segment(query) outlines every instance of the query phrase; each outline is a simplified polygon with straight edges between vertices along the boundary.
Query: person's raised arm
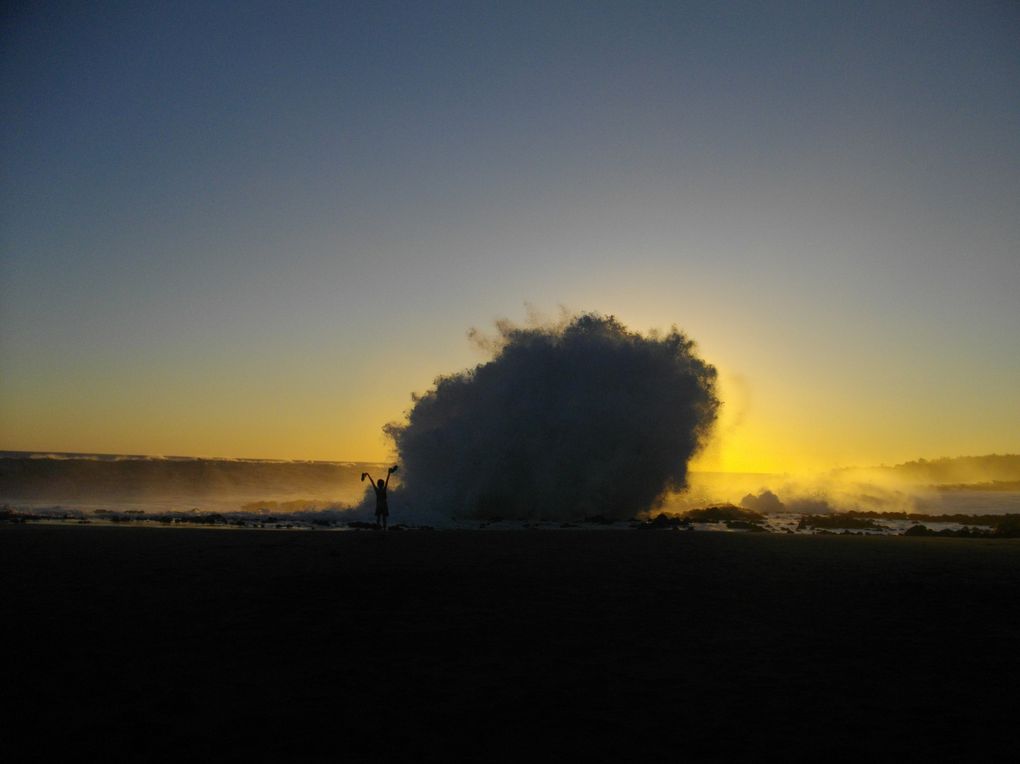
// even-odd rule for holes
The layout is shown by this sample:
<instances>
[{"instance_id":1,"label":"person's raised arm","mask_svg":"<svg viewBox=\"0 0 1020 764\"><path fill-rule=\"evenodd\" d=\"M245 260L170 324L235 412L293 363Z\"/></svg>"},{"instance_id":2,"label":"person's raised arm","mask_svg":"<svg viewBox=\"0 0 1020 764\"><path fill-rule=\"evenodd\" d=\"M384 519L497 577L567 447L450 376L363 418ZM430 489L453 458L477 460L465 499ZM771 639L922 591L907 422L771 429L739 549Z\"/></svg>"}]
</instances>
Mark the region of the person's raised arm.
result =
<instances>
[{"instance_id":1,"label":"person's raised arm","mask_svg":"<svg viewBox=\"0 0 1020 764\"><path fill-rule=\"evenodd\" d=\"M396 469L396 466L395 466L388 469L385 484L385 488L388 489L388 484L390 477Z\"/></svg>"},{"instance_id":2,"label":"person's raised arm","mask_svg":"<svg viewBox=\"0 0 1020 764\"><path fill-rule=\"evenodd\" d=\"M366 473L363 473L368 479L374 491L378 491L377 490L376 482L368 472L364 472Z\"/></svg>"}]
</instances>

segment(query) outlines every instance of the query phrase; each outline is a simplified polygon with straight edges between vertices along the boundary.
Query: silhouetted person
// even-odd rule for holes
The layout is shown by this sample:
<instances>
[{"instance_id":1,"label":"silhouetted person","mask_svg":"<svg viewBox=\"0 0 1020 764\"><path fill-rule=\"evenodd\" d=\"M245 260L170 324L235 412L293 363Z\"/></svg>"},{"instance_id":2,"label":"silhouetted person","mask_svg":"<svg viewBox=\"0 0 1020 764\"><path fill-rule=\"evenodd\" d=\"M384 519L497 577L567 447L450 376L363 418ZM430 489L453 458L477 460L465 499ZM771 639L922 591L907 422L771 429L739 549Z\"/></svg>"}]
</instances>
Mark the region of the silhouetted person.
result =
<instances>
[{"instance_id":1,"label":"silhouetted person","mask_svg":"<svg viewBox=\"0 0 1020 764\"><path fill-rule=\"evenodd\" d=\"M391 475L399 468L395 465L388 469L385 481L383 479L373 480L368 472L362 473L362 482L368 476L376 495L376 507L375 514L377 527L381 526L385 530L387 529L388 519L388 503L387 496L388 482Z\"/></svg>"}]
</instances>

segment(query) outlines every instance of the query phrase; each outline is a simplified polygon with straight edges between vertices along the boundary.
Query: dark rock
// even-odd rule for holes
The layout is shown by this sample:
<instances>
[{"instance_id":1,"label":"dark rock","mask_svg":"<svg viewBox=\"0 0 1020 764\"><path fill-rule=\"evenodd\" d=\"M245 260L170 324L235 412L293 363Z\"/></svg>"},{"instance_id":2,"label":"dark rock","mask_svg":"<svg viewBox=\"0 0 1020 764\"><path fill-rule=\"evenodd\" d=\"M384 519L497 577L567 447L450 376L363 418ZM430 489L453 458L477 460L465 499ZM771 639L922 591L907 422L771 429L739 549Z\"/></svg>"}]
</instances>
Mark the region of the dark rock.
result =
<instances>
[{"instance_id":1,"label":"dark rock","mask_svg":"<svg viewBox=\"0 0 1020 764\"><path fill-rule=\"evenodd\" d=\"M603 515L596 515L590 516L584 518L583 522L589 524L610 525L614 523L614 520L607 518Z\"/></svg>"},{"instance_id":2,"label":"dark rock","mask_svg":"<svg viewBox=\"0 0 1020 764\"><path fill-rule=\"evenodd\" d=\"M683 515L685 519L692 522L701 522L712 523L732 521L739 521L751 523L764 521L766 516L759 512L730 505L721 505L698 509L690 510Z\"/></svg>"},{"instance_id":3,"label":"dark rock","mask_svg":"<svg viewBox=\"0 0 1020 764\"><path fill-rule=\"evenodd\" d=\"M1012 514L1003 517L996 525L993 535L1000 538L1020 538L1020 515Z\"/></svg>"},{"instance_id":4,"label":"dark rock","mask_svg":"<svg viewBox=\"0 0 1020 764\"><path fill-rule=\"evenodd\" d=\"M637 527L648 529L661 529L668 528L687 527L690 525L690 521L683 517L674 515L667 515L665 512L660 514L649 520Z\"/></svg>"},{"instance_id":5,"label":"dark rock","mask_svg":"<svg viewBox=\"0 0 1020 764\"><path fill-rule=\"evenodd\" d=\"M797 526L799 530L811 528L816 529L834 529L838 530L851 529L885 529L872 518L856 516L849 513L836 513L838 514L810 515L803 516Z\"/></svg>"},{"instance_id":6,"label":"dark rock","mask_svg":"<svg viewBox=\"0 0 1020 764\"><path fill-rule=\"evenodd\" d=\"M756 523L739 520L724 521L727 527L734 530L745 530L753 532L769 532L766 528Z\"/></svg>"}]
</instances>

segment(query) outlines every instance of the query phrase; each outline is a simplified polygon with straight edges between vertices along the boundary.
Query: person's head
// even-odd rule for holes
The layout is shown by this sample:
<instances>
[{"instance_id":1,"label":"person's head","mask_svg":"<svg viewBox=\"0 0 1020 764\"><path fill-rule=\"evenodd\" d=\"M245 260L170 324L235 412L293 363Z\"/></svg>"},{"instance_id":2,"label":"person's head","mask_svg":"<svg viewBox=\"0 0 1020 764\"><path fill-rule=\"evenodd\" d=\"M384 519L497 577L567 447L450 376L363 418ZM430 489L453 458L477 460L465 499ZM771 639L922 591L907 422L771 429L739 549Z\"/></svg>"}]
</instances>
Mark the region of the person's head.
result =
<instances>
[{"instance_id":1,"label":"person's head","mask_svg":"<svg viewBox=\"0 0 1020 764\"><path fill-rule=\"evenodd\" d=\"M385 487L385 483L383 479L378 479L377 483L377 487L381 489Z\"/></svg>"}]
</instances>

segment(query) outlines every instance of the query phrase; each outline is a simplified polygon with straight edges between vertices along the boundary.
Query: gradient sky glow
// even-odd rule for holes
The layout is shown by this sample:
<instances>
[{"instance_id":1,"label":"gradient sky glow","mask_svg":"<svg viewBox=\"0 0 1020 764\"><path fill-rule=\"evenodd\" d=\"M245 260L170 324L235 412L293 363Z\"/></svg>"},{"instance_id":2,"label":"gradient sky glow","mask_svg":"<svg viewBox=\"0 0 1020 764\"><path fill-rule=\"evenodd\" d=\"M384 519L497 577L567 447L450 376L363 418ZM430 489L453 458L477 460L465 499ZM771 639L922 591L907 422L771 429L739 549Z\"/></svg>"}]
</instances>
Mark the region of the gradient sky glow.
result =
<instances>
[{"instance_id":1,"label":"gradient sky glow","mask_svg":"<svg viewBox=\"0 0 1020 764\"><path fill-rule=\"evenodd\" d=\"M0 449L383 460L382 424L399 416L435 376L481 362L464 333L504 316L523 321L526 303L555 316L559 306L612 313L633 329L683 327L721 372L726 407L717 440L698 463L702 468L779 471L1020 449L1020 4L999 3L144 3L63 4L17 3L2 15L0 231Z\"/></svg>"}]
</instances>

